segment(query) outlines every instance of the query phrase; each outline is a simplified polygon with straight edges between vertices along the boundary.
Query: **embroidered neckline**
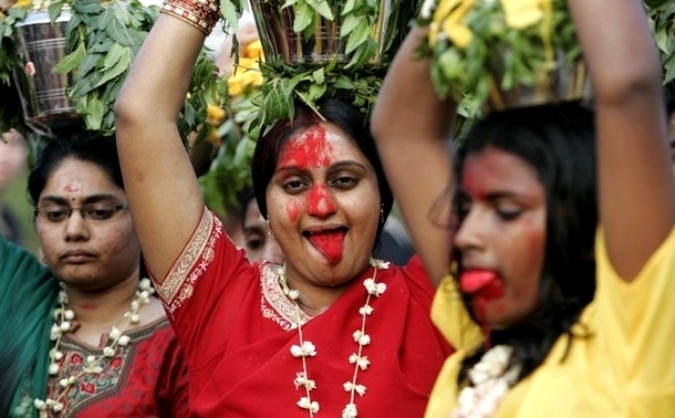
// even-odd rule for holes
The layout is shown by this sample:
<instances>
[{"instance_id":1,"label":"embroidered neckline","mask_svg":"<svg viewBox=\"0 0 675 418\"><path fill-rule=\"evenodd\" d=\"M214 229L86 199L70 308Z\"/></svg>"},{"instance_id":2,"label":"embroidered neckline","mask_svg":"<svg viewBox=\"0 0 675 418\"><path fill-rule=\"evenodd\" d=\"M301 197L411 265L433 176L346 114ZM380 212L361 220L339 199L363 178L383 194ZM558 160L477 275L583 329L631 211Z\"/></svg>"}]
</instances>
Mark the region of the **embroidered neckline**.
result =
<instances>
[{"instance_id":1,"label":"embroidered neckline","mask_svg":"<svg viewBox=\"0 0 675 418\"><path fill-rule=\"evenodd\" d=\"M493 415L502 399L516 382L521 370L521 364L511 364L513 351L512 347L505 345L496 345L484 353L479 362L472 366L467 373L471 384L460 391L458 405L452 413L450 418L487 418Z\"/></svg>"},{"instance_id":2,"label":"embroidered neckline","mask_svg":"<svg viewBox=\"0 0 675 418\"><path fill-rule=\"evenodd\" d=\"M358 375L360 371L365 371L370 365L370 359L363 354L364 347L372 343L371 338L366 332L366 318L375 311L370 304L372 297L380 297L386 290L386 284L376 282L378 269L387 269L390 263L370 258L370 265L374 268L372 276L363 280L363 285L366 290L366 299L364 304L358 312L361 317L361 327L352 334L354 341L357 345L357 350L349 356L348 361L355 367L350 379L343 384L343 390L349 394L349 400L342 412L342 418L354 418L358 416L358 410L355 402L357 394L362 398L366 393L366 386L358 383ZM318 389L316 383L311 377L308 370L309 358L317 356L318 350L312 342L304 338L303 329L307 315L301 309L298 302L299 292L289 287L285 278L286 268L285 264L278 269L277 280L283 293L294 309L295 318L291 319L292 327L298 331L299 345L292 345L290 351L292 356L302 361L302 370L295 375L294 382L296 389L303 390L304 394L296 404L301 408L307 410L310 418L319 412L320 406L317 401L312 400L311 391Z\"/></svg>"},{"instance_id":3,"label":"embroidered neckline","mask_svg":"<svg viewBox=\"0 0 675 418\"><path fill-rule=\"evenodd\" d=\"M89 355L85 360L81 369L77 374L61 378L56 387L61 389L60 393L46 399L33 399L33 405L39 411L40 417L47 417L51 413L60 414L65 412L65 405L64 400L68 393L70 388L74 386L80 378L86 374L101 374L105 369L101 366L109 363L110 359L117 355L120 348L123 349L130 344L131 338L123 333L129 326L140 323L139 309L150 302L150 297L155 291L151 284L149 279L145 278L139 281L138 289L134 298L131 303L130 310L125 313L123 317L125 321L124 325L121 329L113 326L108 336L108 342L101 352L101 356ZM74 311L68 308L68 299L62 284L58 296L59 306L54 311L54 322L52 326L50 339L54 342L49 352L50 361L49 368L49 379L57 379L61 370L61 362L64 358L64 353L59 350L60 344L63 337L70 332L74 332L77 328Z\"/></svg>"}]
</instances>

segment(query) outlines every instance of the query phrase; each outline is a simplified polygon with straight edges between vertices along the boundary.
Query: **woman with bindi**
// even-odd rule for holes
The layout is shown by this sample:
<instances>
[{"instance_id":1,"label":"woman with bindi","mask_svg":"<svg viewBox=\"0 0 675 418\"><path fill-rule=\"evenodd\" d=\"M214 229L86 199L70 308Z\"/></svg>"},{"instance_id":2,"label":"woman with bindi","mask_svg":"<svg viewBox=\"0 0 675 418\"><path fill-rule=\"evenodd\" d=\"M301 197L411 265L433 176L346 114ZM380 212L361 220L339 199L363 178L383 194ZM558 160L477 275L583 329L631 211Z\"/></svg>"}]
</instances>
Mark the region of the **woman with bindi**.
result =
<instances>
[{"instance_id":1,"label":"woman with bindi","mask_svg":"<svg viewBox=\"0 0 675 418\"><path fill-rule=\"evenodd\" d=\"M271 262L251 264L226 236L218 219L205 208L201 192L175 125L199 48L207 31L175 18L170 1L140 50L116 104L116 124L119 149L132 215L139 226L138 233L148 267L189 360L191 415L204 417L313 416L422 416L436 374L450 350L428 318L434 288L417 260L402 268L370 257L393 200L379 162L375 145L361 113L343 102L329 99L317 104L316 110L297 104L293 121L281 120L258 140L252 164L253 183L260 211L267 220L282 253L282 265ZM171 56L170 66L157 58Z\"/></svg>"},{"instance_id":2,"label":"woman with bindi","mask_svg":"<svg viewBox=\"0 0 675 418\"><path fill-rule=\"evenodd\" d=\"M569 0L569 6L593 85L595 106L592 110L577 102L545 104L490 112L474 125L451 159L446 152L456 103L438 99L430 78L429 61L415 57L414 50L427 35L422 29L413 30L394 60L379 96L373 118L373 128L383 164L415 244L431 275L443 278L432 309L432 318L457 350L446 362L430 399L426 417L658 417L671 415L675 409L675 369L670 361L675 325L675 229L675 187L667 155L667 140L660 65L642 2L635 0ZM433 208L454 206L454 215L441 229Z\"/></svg>"},{"instance_id":3,"label":"woman with bindi","mask_svg":"<svg viewBox=\"0 0 675 418\"><path fill-rule=\"evenodd\" d=\"M92 137L78 133L53 140L43 150L28 179L28 191L35 208L35 224L45 267L29 253L0 240L2 298L0 307L5 319L0 326L0 332L7 340L0 353L4 371L2 417L82 417L137 416L182 417L187 415L187 367L174 332L148 279L143 279L140 245L130 215L113 137Z\"/></svg>"}]
</instances>

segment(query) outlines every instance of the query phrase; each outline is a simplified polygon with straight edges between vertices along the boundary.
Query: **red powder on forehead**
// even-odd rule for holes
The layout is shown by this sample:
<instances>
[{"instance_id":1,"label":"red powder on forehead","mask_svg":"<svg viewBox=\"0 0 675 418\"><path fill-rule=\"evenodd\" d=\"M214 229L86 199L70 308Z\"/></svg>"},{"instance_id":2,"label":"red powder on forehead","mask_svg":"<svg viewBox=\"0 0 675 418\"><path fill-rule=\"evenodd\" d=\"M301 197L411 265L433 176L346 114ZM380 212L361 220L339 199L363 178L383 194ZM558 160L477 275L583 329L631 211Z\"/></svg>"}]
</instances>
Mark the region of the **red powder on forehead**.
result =
<instances>
[{"instance_id":1,"label":"red powder on forehead","mask_svg":"<svg viewBox=\"0 0 675 418\"><path fill-rule=\"evenodd\" d=\"M66 192L77 192L81 190L81 185L77 184L72 184L70 183L65 185L63 191Z\"/></svg>"},{"instance_id":2,"label":"red powder on forehead","mask_svg":"<svg viewBox=\"0 0 675 418\"><path fill-rule=\"evenodd\" d=\"M318 125L309 129L292 139L283 146L281 155L279 161L279 166L284 167L297 167L303 169L309 169L329 166L331 162L331 154L332 148L326 137L326 131L322 126Z\"/></svg>"}]
</instances>

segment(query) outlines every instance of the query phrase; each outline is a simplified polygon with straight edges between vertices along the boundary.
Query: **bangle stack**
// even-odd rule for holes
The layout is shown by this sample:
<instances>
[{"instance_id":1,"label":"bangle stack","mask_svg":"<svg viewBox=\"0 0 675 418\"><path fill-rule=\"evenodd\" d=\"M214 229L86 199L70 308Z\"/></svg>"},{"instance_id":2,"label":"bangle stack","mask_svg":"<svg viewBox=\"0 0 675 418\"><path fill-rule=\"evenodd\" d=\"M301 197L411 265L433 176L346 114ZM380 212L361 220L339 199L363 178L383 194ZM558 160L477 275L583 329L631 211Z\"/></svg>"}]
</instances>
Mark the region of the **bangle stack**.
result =
<instances>
[{"instance_id":1,"label":"bangle stack","mask_svg":"<svg viewBox=\"0 0 675 418\"><path fill-rule=\"evenodd\" d=\"M218 0L165 0L162 7L161 12L168 14L186 22L200 30L201 30L207 37L217 22L219 18Z\"/></svg>"}]
</instances>

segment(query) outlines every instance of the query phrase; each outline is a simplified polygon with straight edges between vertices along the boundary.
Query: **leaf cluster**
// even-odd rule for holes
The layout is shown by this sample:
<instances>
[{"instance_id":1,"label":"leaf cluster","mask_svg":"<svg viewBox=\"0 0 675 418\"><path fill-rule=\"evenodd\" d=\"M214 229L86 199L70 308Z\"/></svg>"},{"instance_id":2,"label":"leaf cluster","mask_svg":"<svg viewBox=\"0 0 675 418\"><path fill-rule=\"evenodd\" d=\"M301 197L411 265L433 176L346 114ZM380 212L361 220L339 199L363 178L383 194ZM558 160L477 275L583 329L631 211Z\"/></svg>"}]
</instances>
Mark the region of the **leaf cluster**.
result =
<instances>
[{"instance_id":1,"label":"leaf cluster","mask_svg":"<svg viewBox=\"0 0 675 418\"><path fill-rule=\"evenodd\" d=\"M26 133L28 129L25 125L18 92L12 77L13 71L21 65L19 56L14 42L15 28L16 24L23 22L27 15L27 9L22 7L13 7L8 10L6 15L0 12L0 97L2 97L2 102L0 105L0 132L5 132L12 128L18 128L22 133Z\"/></svg>"},{"instance_id":2,"label":"leaf cluster","mask_svg":"<svg viewBox=\"0 0 675 418\"><path fill-rule=\"evenodd\" d=\"M486 101L493 83L506 91L517 85L534 86L544 77L546 72L555 70L555 56L552 52L563 51L565 63L572 63L581 57L581 53L576 38L576 32L565 0L552 0L552 21L542 19L539 23L523 28L512 28L507 25L501 2L495 1L476 1L462 22L472 33L471 41L466 48L461 48L453 44L447 36L440 35L434 44L421 45L420 52L432 58L431 76L438 94L442 97L450 97L460 102L468 95L475 101L482 103ZM420 25L428 25L430 20L419 20Z\"/></svg>"},{"instance_id":3,"label":"leaf cluster","mask_svg":"<svg viewBox=\"0 0 675 418\"><path fill-rule=\"evenodd\" d=\"M341 39L343 43L343 55L326 62L287 63L265 50L267 62L259 64L265 80L258 96L252 102L260 107L260 112L249 136L255 137L281 119L294 117L294 103L302 102L313 108L322 97L340 98L360 109L364 114L368 115L377 95L388 64L407 32L408 25L413 19L418 8L419 1L391 0L391 12L385 16L380 9L385 2L380 0L286 0L281 7L293 9L293 30L307 40L315 36ZM336 34L316 34L321 27L321 19L338 22ZM376 39L376 33L383 25L386 29L382 39Z\"/></svg>"},{"instance_id":4,"label":"leaf cluster","mask_svg":"<svg viewBox=\"0 0 675 418\"><path fill-rule=\"evenodd\" d=\"M158 8L154 6L144 6L137 0L124 1L118 0L103 3L98 0L57 0L51 2L48 7L49 17L53 21L59 17L67 5L71 16L66 26L66 50L68 54L56 65L53 71L61 73L72 72L72 84L69 88L68 95L75 104L76 112L82 116L88 129L110 134L114 131L113 105L135 55L158 15Z\"/></svg>"},{"instance_id":5,"label":"leaf cluster","mask_svg":"<svg viewBox=\"0 0 675 418\"><path fill-rule=\"evenodd\" d=\"M647 9L651 25L660 54L661 61L664 71L664 84L667 84L675 80L675 2L668 0L647 0L644 2Z\"/></svg>"},{"instance_id":6,"label":"leaf cluster","mask_svg":"<svg viewBox=\"0 0 675 418\"><path fill-rule=\"evenodd\" d=\"M316 104L324 97L328 97L340 99L360 109L367 118L374 104L381 85L385 70L384 66L374 66L363 68L359 71L349 71L338 66L335 61L324 66L286 66L280 70L265 63L260 63L265 82L257 93L251 99L252 103L258 106L259 112L249 126L248 135L256 138L280 119L293 118L296 103L301 102L312 108L316 108Z\"/></svg>"}]
</instances>

